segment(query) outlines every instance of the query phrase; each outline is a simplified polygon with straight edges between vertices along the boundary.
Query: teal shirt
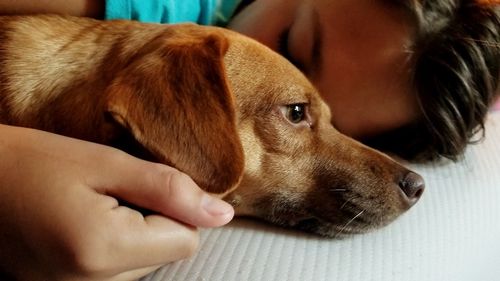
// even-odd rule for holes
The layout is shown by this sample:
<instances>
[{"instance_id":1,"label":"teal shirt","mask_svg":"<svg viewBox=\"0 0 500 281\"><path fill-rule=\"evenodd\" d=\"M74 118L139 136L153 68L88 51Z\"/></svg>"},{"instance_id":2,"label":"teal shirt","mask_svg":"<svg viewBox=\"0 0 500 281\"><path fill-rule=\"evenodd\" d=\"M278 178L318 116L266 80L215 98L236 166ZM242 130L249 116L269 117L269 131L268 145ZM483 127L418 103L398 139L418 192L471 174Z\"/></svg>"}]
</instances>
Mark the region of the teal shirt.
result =
<instances>
[{"instance_id":1,"label":"teal shirt","mask_svg":"<svg viewBox=\"0 0 500 281\"><path fill-rule=\"evenodd\" d=\"M227 24L241 0L106 0L105 19L119 19L136 20L144 22L163 23L172 23L191 22L206 25L216 25L223 26Z\"/></svg>"}]
</instances>

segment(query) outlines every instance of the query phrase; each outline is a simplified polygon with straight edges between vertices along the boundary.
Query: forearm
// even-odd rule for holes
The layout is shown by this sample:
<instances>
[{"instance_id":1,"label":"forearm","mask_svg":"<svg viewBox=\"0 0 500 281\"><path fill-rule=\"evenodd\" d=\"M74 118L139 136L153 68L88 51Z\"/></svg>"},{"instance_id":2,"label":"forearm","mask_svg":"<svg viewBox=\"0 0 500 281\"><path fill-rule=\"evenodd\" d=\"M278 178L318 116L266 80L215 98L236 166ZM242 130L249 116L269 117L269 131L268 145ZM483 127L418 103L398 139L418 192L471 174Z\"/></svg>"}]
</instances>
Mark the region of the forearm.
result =
<instances>
[{"instance_id":1,"label":"forearm","mask_svg":"<svg viewBox=\"0 0 500 281\"><path fill-rule=\"evenodd\" d=\"M83 16L97 18L103 18L105 0L35 0L37 1L29 0L0 0L0 15L11 14L26 14L45 13L64 14L78 16Z\"/></svg>"}]
</instances>

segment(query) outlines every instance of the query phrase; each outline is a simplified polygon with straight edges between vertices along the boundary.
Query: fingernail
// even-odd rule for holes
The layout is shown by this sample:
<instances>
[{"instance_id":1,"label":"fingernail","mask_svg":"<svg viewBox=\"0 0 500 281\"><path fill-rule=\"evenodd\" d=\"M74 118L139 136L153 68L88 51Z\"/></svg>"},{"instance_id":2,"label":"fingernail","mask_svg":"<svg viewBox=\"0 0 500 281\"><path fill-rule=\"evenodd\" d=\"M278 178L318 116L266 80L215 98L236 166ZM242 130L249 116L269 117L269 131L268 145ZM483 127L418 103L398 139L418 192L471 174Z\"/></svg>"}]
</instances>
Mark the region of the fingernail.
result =
<instances>
[{"instance_id":1,"label":"fingernail","mask_svg":"<svg viewBox=\"0 0 500 281\"><path fill-rule=\"evenodd\" d=\"M207 194L204 194L202 200L202 206L210 215L215 216L221 216L230 214L234 213L234 210L232 206L228 203L224 201L214 197Z\"/></svg>"}]
</instances>

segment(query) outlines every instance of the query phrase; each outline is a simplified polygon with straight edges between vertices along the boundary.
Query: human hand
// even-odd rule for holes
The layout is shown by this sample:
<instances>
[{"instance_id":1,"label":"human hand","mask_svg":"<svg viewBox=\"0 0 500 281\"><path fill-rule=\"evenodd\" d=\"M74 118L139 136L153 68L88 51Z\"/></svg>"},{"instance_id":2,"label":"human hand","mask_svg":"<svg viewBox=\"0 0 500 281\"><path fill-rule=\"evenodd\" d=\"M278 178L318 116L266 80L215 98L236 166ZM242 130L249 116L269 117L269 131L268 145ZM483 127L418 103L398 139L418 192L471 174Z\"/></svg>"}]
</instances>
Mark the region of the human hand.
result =
<instances>
[{"instance_id":1,"label":"human hand","mask_svg":"<svg viewBox=\"0 0 500 281\"><path fill-rule=\"evenodd\" d=\"M230 222L234 212L230 205L201 191L189 177L170 167L141 160L113 148L35 130L0 125L0 245L0 267L20 280L130 280L139 278L166 263L187 257L195 251L199 238L194 226L214 227ZM159 214L145 216L130 208L119 205L117 198Z\"/></svg>"}]
</instances>

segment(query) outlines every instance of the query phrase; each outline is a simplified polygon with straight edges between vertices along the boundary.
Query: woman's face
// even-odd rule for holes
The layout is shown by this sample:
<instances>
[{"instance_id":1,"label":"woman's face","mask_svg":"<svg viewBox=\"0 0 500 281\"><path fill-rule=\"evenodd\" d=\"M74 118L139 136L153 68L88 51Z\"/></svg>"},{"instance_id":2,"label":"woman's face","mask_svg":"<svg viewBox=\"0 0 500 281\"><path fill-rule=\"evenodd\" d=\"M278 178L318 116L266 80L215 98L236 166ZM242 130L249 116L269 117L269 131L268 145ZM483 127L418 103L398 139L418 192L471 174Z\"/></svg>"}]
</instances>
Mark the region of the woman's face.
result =
<instances>
[{"instance_id":1,"label":"woman's face","mask_svg":"<svg viewBox=\"0 0 500 281\"><path fill-rule=\"evenodd\" d=\"M411 55L409 51L413 32L411 18L402 8L390 4L383 0L256 0L242 8L229 24L229 28L250 36L282 54L295 64L311 79L330 106L333 117L332 122L338 130L356 138L367 137L397 128L418 118L419 113L416 95L411 84Z\"/></svg>"}]
</instances>

